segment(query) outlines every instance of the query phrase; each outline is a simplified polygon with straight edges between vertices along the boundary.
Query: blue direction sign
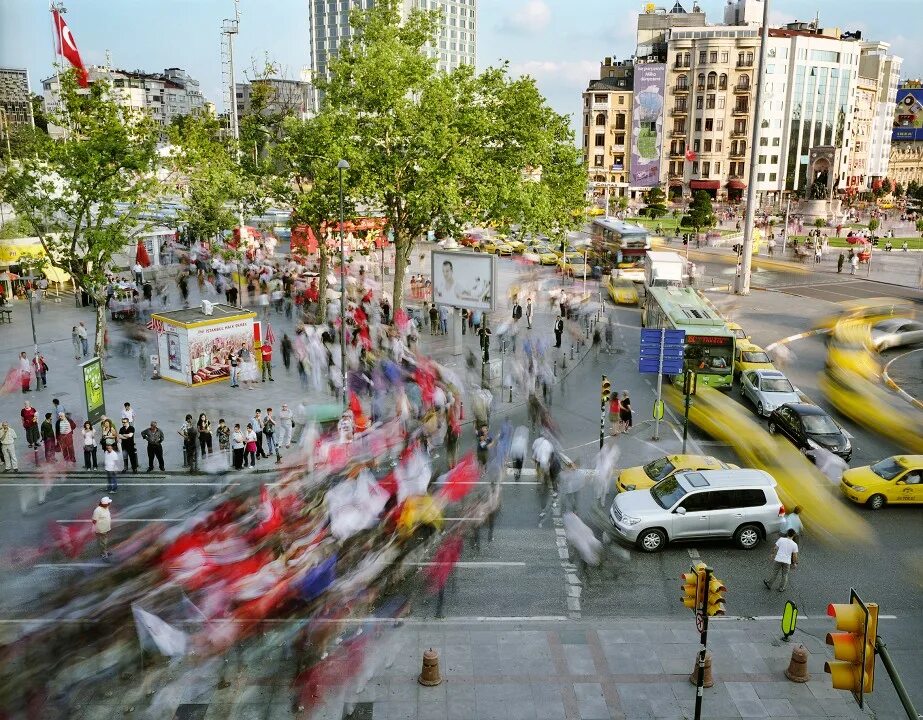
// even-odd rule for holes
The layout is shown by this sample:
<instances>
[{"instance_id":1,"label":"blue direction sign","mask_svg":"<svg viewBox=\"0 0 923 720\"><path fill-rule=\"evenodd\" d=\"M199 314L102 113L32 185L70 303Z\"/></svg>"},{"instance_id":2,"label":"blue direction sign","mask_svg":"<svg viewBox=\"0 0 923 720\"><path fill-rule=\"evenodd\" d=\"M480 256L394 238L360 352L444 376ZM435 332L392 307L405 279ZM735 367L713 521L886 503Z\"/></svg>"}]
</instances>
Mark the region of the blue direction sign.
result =
<instances>
[{"instance_id":1,"label":"blue direction sign","mask_svg":"<svg viewBox=\"0 0 923 720\"><path fill-rule=\"evenodd\" d=\"M681 330L648 329L641 329L641 340L639 364L640 373L662 373L674 375L681 373L683 369L685 338L685 331Z\"/></svg>"}]
</instances>

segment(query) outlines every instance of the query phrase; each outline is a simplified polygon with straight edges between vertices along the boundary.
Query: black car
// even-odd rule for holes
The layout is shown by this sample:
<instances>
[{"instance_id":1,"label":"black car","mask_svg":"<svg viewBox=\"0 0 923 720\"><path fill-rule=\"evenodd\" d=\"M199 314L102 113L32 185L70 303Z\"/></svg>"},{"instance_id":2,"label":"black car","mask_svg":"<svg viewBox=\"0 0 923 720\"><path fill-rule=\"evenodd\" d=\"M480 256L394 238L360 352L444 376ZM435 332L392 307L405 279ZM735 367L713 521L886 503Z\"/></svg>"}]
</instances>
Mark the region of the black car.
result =
<instances>
[{"instance_id":1,"label":"black car","mask_svg":"<svg viewBox=\"0 0 923 720\"><path fill-rule=\"evenodd\" d=\"M853 448L849 439L839 425L821 408L815 405L806 403L786 403L773 410L769 417L769 432L783 435L809 457L813 457L814 445L819 446L837 455L848 462L851 458Z\"/></svg>"}]
</instances>

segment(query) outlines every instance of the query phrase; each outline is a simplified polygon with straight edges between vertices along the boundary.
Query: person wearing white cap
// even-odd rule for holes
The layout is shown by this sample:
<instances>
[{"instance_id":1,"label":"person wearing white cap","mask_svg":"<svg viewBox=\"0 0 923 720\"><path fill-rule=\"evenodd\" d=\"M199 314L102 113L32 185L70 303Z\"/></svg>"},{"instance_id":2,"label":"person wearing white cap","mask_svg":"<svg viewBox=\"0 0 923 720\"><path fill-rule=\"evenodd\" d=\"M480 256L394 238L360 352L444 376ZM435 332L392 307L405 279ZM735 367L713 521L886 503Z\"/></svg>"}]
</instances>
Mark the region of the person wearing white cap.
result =
<instances>
[{"instance_id":1,"label":"person wearing white cap","mask_svg":"<svg viewBox=\"0 0 923 720\"><path fill-rule=\"evenodd\" d=\"M111 556L108 550L108 535L111 529L111 516L109 508L111 500L107 495L100 499L99 505L94 510L92 517L92 523L102 558L107 559Z\"/></svg>"}]
</instances>

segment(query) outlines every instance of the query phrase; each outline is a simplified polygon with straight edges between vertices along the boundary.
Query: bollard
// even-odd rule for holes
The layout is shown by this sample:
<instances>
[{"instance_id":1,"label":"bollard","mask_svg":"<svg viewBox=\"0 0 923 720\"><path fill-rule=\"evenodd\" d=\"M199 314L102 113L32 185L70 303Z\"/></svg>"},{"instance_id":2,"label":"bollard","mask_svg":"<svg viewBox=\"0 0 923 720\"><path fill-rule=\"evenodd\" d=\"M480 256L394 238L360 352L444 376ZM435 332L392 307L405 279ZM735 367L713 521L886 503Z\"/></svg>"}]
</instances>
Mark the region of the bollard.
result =
<instances>
[{"instance_id":1,"label":"bollard","mask_svg":"<svg viewBox=\"0 0 923 720\"><path fill-rule=\"evenodd\" d=\"M793 649L789 667L783 672L790 681L798 683L804 683L810 681L810 675L808 671L808 658L809 654L804 644L800 644Z\"/></svg>"},{"instance_id":2,"label":"bollard","mask_svg":"<svg viewBox=\"0 0 923 720\"><path fill-rule=\"evenodd\" d=\"M712 652L706 650L703 687L708 688L712 687L714 683L712 672ZM698 660L699 654L697 650L696 655L694 669L689 678L690 682L694 685L697 685L699 668L698 665Z\"/></svg>"},{"instance_id":3,"label":"bollard","mask_svg":"<svg viewBox=\"0 0 923 720\"><path fill-rule=\"evenodd\" d=\"M512 403L513 399L513 389L512 385L513 384L509 385L509 402Z\"/></svg>"},{"instance_id":4,"label":"bollard","mask_svg":"<svg viewBox=\"0 0 923 720\"><path fill-rule=\"evenodd\" d=\"M431 648L423 653L422 669L421 673L418 677L419 684L426 686L435 686L441 684L442 680L440 673L438 653Z\"/></svg>"},{"instance_id":5,"label":"bollard","mask_svg":"<svg viewBox=\"0 0 923 720\"><path fill-rule=\"evenodd\" d=\"M553 373L556 378L557 376L557 359L555 359L554 362L553 369Z\"/></svg>"}]
</instances>

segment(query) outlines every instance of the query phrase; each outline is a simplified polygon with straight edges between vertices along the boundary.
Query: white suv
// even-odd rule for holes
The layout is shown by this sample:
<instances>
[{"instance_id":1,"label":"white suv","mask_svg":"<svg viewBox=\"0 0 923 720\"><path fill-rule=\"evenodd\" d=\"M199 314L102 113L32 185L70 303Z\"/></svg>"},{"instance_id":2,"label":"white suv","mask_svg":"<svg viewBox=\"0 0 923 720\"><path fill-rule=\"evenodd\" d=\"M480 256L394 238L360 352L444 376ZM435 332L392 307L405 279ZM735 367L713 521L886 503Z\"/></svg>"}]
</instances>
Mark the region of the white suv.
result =
<instances>
[{"instance_id":1,"label":"white suv","mask_svg":"<svg viewBox=\"0 0 923 720\"><path fill-rule=\"evenodd\" d=\"M648 489L619 493L611 505L610 517L616 531L620 536L646 552L660 551L669 541L720 538L732 538L742 549L752 549L763 539L780 531L785 509L776 492L776 480L765 471L753 469L686 471L665 479Z\"/></svg>"}]
</instances>

